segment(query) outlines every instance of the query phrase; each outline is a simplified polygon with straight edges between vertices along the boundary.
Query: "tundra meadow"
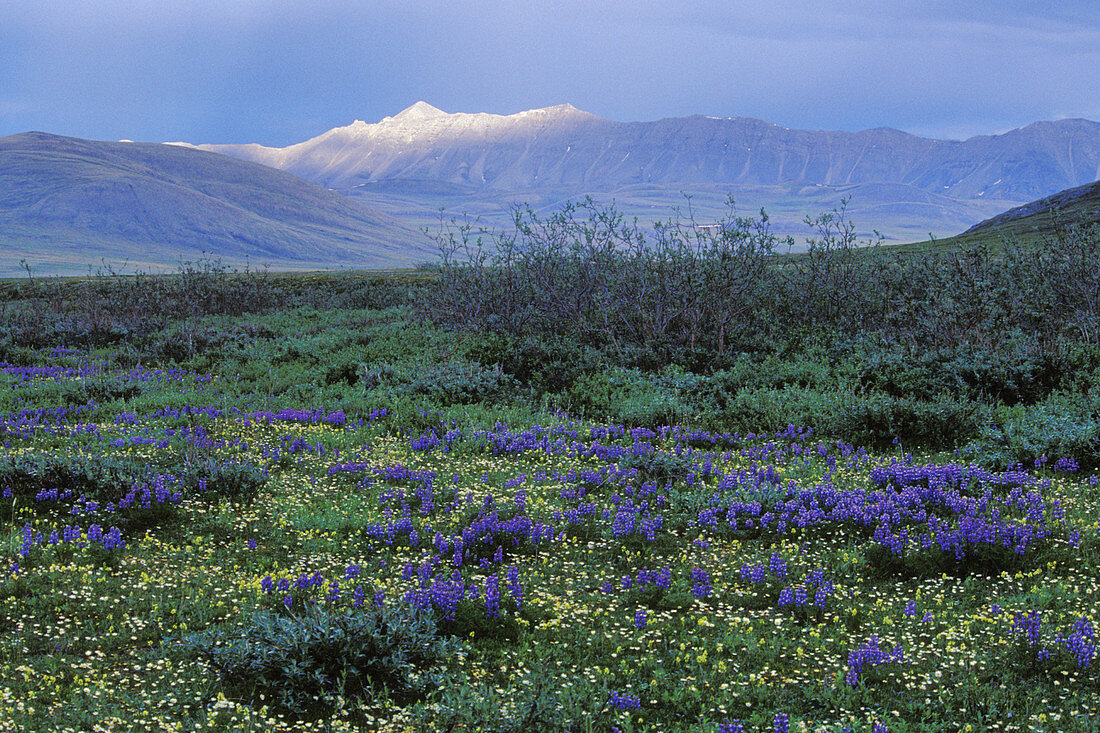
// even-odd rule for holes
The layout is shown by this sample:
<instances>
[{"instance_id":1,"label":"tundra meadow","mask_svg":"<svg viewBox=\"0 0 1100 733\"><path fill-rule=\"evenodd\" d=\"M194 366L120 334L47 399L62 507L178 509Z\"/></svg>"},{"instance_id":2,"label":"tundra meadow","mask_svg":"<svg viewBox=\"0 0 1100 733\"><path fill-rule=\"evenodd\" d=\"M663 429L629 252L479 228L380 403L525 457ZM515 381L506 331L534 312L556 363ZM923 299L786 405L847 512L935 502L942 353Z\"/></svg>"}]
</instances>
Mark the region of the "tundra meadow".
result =
<instances>
[{"instance_id":1,"label":"tundra meadow","mask_svg":"<svg viewBox=\"0 0 1100 733\"><path fill-rule=\"evenodd\" d=\"M0 329L0 598L0 729L15 731L892 731L1100 731L1100 486L1100 344L1096 231L1068 231L1044 244L896 254L858 246L840 211L818 218L808 254L786 255L762 218L732 218L716 231L673 222L647 235L609 211L584 204L544 219L518 211L515 231L483 249L469 226L439 231L443 264L404 275L283 275L232 271L206 260L167 276L99 275L64 281L31 277L3 284Z\"/></svg>"}]
</instances>

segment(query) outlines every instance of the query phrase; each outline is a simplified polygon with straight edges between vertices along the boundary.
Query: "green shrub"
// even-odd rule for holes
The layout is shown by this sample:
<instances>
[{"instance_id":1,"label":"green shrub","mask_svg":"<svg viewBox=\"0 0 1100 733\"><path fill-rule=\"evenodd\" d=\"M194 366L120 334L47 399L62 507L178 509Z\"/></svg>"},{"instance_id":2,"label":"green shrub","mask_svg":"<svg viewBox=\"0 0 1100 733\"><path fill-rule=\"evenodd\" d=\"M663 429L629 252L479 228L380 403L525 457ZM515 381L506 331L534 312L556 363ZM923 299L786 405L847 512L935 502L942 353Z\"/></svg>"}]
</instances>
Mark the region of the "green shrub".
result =
<instances>
[{"instance_id":1,"label":"green shrub","mask_svg":"<svg viewBox=\"0 0 1100 733\"><path fill-rule=\"evenodd\" d=\"M534 335L523 338L510 337L503 334L491 334L470 339L465 348L466 357L488 366L500 365L504 372L515 378L518 383L531 389L536 398L549 393L559 393L567 391L578 377L596 370L601 358L597 350L583 345L575 339L567 337L550 337Z\"/></svg>"},{"instance_id":2,"label":"green shrub","mask_svg":"<svg viewBox=\"0 0 1100 733\"><path fill-rule=\"evenodd\" d=\"M432 616L405 605L339 610L311 606L296 614L258 611L242 630L214 630L195 635L185 640L216 673L221 687L251 703L258 702L261 695L283 711L306 719L322 715L334 709L337 698L377 700L387 697L403 706L438 688L446 679L444 665L461 648L456 640L440 635Z\"/></svg>"},{"instance_id":3,"label":"green shrub","mask_svg":"<svg viewBox=\"0 0 1100 733\"><path fill-rule=\"evenodd\" d=\"M1021 405L1000 407L974 440L963 451L970 458L990 467L1003 469L1019 464L1029 468L1047 462L1053 463L1059 458L1072 458L1082 469L1100 468L1100 407L1094 398L1078 395L1058 394L1040 404L1029 406Z\"/></svg>"},{"instance_id":4,"label":"green shrub","mask_svg":"<svg viewBox=\"0 0 1100 733\"><path fill-rule=\"evenodd\" d=\"M905 399L932 400L945 396L975 400L995 400L1011 405L1019 403L1031 404L1046 397L1061 384L1066 371L1061 359L1049 354L1042 356L1013 349L993 351L970 348L932 350L916 354L905 354L890 350L882 350L871 353L858 376L862 387Z\"/></svg>"},{"instance_id":5,"label":"green shrub","mask_svg":"<svg viewBox=\"0 0 1100 733\"><path fill-rule=\"evenodd\" d=\"M648 374L636 369L616 367L580 376L566 392L564 407L597 419L608 419L628 425L653 428L666 425L681 424L689 420L700 411L692 402L691 393L698 390L705 378L683 371L674 366L655 374Z\"/></svg>"},{"instance_id":6,"label":"green shrub","mask_svg":"<svg viewBox=\"0 0 1100 733\"><path fill-rule=\"evenodd\" d=\"M512 599L506 599L501 605L501 613L494 617L488 616L483 602L467 599L459 601L452 619L440 619L438 623L439 633L462 639L473 639L499 644L513 643L519 636L520 628L517 618L515 603Z\"/></svg>"},{"instance_id":7,"label":"green shrub","mask_svg":"<svg viewBox=\"0 0 1100 733\"><path fill-rule=\"evenodd\" d=\"M908 446L918 446L928 449L942 449L954 447L978 435L987 412L979 403L948 398L926 401L904 398L897 398L880 394L854 398L843 405L834 418L835 422L824 430L852 444L882 449L888 447L896 439Z\"/></svg>"},{"instance_id":8,"label":"green shrub","mask_svg":"<svg viewBox=\"0 0 1100 733\"><path fill-rule=\"evenodd\" d=\"M708 419L712 429L727 431L771 431L784 429L789 425L810 426L819 432L826 433L837 425L845 397L836 392L819 390L812 388L788 386L781 389L771 388L748 388L739 390L729 398L725 405L715 411Z\"/></svg>"},{"instance_id":9,"label":"green shrub","mask_svg":"<svg viewBox=\"0 0 1100 733\"><path fill-rule=\"evenodd\" d=\"M83 506L90 509L92 504L97 504L95 521L106 527L114 526L125 532L141 531L149 527L165 524L178 516L177 504L166 497L164 501L150 499L149 506L143 506L140 493L157 479L151 467L107 456L59 455L46 453L0 456L0 487L11 488L14 496L30 502L37 512L52 512L56 506L52 501L36 502L37 497L41 491L56 490L66 509L83 499ZM178 486L168 483L169 496L178 490ZM118 506L132 494L125 507Z\"/></svg>"},{"instance_id":10,"label":"green shrub","mask_svg":"<svg viewBox=\"0 0 1100 733\"><path fill-rule=\"evenodd\" d=\"M563 676L562 671L541 665L534 670L522 664L513 674L509 669L507 684L484 682L449 686L441 690L438 702L421 710L415 720L415 729L426 731L477 731L481 733L527 733L616 730L606 704L608 692L605 687L582 676Z\"/></svg>"},{"instance_id":11,"label":"green shrub","mask_svg":"<svg viewBox=\"0 0 1100 733\"><path fill-rule=\"evenodd\" d=\"M186 489L191 493L209 498L223 498L233 501L251 501L267 483L269 475L266 470L249 461L221 460L211 457L199 457L174 465L171 471Z\"/></svg>"},{"instance_id":12,"label":"green shrub","mask_svg":"<svg viewBox=\"0 0 1100 733\"><path fill-rule=\"evenodd\" d=\"M74 498L82 494L88 499L102 503L116 502L126 494L137 480L145 474L144 470L133 463L106 456L62 455L47 453L23 453L0 456L0 487L11 488L14 496L33 499L42 491L51 489L72 490Z\"/></svg>"},{"instance_id":13,"label":"green shrub","mask_svg":"<svg viewBox=\"0 0 1100 733\"><path fill-rule=\"evenodd\" d=\"M421 396L438 405L473 404L489 400L502 400L516 388L515 380L499 367L486 367L474 362L462 359L452 359L446 361L424 365L394 364L386 362L362 366L361 382L367 390L382 388L395 395L406 396Z\"/></svg>"},{"instance_id":14,"label":"green shrub","mask_svg":"<svg viewBox=\"0 0 1100 733\"><path fill-rule=\"evenodd\" d=\"M811 427L820 434L840 439L855 445L880 448L889 447L897 437L903 444L933 449L951 448L977 436L989 410L976 402L945 397L928 401L893 397L884 393L859 395L801 387L788 386L782 389L766 388L751 388L738 391L723 409L717 410L707 419L715 429L766 431L781 430L791 424Z\"/></svg>"},{"instance_id":15,"label":"green shrub","mask_svg":"<svg viewBox=\"0 0 1100 733\"><path fill-rule=\"evenodd\" d=\"M829 388L835 383L829 363L816 356L802 353L781 356L776 354L771 354L761 357L742 353L724 369L716 372L712 375L714 387L727 395L732 395L742 388L783 388L788 386L806 388Z\"/></svg>"}]
</instances>

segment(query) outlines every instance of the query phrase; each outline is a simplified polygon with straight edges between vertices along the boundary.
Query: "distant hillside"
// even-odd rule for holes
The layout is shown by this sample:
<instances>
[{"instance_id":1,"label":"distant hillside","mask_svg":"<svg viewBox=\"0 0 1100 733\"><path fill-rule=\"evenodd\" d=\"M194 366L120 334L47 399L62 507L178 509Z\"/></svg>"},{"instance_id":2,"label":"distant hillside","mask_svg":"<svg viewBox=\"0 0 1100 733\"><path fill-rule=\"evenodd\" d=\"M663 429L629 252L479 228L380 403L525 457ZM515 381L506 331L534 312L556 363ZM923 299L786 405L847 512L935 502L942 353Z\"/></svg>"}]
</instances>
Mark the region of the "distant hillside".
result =
<instances>
[{"instance_id":1,"label":"distant hillside","mask_svg":"<svg viewBox=\"0 0 1100 733\"><path fill-rule=\"evenodd\" d=\"M1009 210L984 220L955 236L940 239L897 245L898 249L915 251L930 248L945 248L983 244L995 247L1010 239L1023 243L1027 243L1073 226L1085 227L1100 223L1100 181L1068 189Z\"/></svg>"},{"instance_id":2,"label":"distant hillside","mask_svg":"<svg viewBox=\"0 0 1100 733\"><path fill-rule=\"evenodd\" d=\"M166 269L206 253L228 264L283 269L380 268L408 266L437 256L426 237L391 217L286 172L224 156L182 147L159 144L101 142L31 132L0 138L0 276L17 275L23 258L39 273L79 274L104 262L146 270Z\"/></svg>"},{"instance_id":3,"label":"distant hillside","mask_svg":"<svg viewBox=\"0 0 1100 733\"><path fill-rule=\"evenodd\" d=\"M1086 226L1100 222L1100 181L1066 190L1009 210L977 224L966 231L963 235L1011 234L1024 237L1051 233L1058 229L1073 225Z\"/></svg>"},{"instance_id":4,"label":"distant hillside","mask_svg":"<svg viewBox=\"0 0 1100 733\"><path fill-rule=\"evenodd\" d=\"M788 231L804 217L828 211L847 195L852 218L863 231L878 229L897 241L956 232L1009 207L1100 178L1100 123L1080 119L1040 122L998 135L979 136L962 141L928 139L886 127L856 132L791 129L752 118L719 118L697 115L646 122L609 121L566 104L508 115L445 112L420 101L396 115L375 123L355 122L282 149L255 145L204 145L200 147L277 167L422 223L443 205L453 214L472 210L491 222L507 221L507 204L518 201L553 207L568 199L591 194L596 200L626 202L625 211L644 220L667 217L674 205L683 204L682 191L696 196L696 210L704 219L716 216L726 195L732 193L747 213L766 208L779 230Z\"/></svg>"}]
</instances>

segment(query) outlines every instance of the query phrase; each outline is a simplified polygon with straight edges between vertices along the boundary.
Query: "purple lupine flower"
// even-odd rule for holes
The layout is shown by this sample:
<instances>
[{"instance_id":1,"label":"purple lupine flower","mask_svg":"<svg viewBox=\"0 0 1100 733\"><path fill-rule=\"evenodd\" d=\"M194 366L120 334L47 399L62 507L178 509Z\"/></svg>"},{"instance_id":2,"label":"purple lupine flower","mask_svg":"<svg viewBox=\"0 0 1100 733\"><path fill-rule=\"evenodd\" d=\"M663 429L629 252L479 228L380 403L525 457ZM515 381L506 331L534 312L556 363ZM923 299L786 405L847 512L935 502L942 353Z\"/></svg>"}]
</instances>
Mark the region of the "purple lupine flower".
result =
<instances>
[{"instance_id":1,"label":"purple lupine flower","mask_svg":"<svg viewBox=\"0 0 1100 733\"><path fill-rule=\"evenodd\" d=\"M773 728L775 733L789 733L789 718L787 714L781 713L777 713L773 720Z\"/></svg>"},{"instance_id":2,"label":"purple lupine flower","mask_svg":"<svg viewBox=\"0 0 1100 733\"><path fill-rule=\"evenodd\" d=\"M523 597L523 589L519 574L519 569L517 565L513 565L508 568L507 577L509 590L516 602L517 608L522 607Z\"/></svg>"},{"instance_id":3,"label":"purple lupine flower","mask_svg":"<svg viewBox=\"0 0 1100 733\"><path fill-rule=\"evenodd\" d=\"M499 616L500 593L499 590L499 579L495 574L485 579L484 599L486 611L486 615L493 618Z\"/></svg>"},{"instance_id":4,"label":"purple lupine flower","mask_svg":"<svg viewBox=\"0 0 1100 733\"><path fill-rule=\"evenodd\" d=\"M782 580L786 578L788 570L787 562L782 556L777 553L773 553L769 560L769 568L773 574L775 574L778 579Z\"/></svg>"},{"instance_id":5,"label":"purple lupine flower","mask_svg":"<svg viewBox=\"0 0 1100 733\"><path fill-rule=\"evenodd\" d=\"M1025 636L1029 647L1034 647L1039 641L1042 612L1039 610L1032 610L1025 613L1017 612L1014 616L1012 624L1012 631Z\"/></svg>"},{"instance_id":6,"label":"purple lupine flower","mask_svg":"<svg viewBox=\"0 0 1100 733\"><path fill-rule=\"evenodd\" d=\"M647 617L645 609L638 609L636 612L634 621L636 629L645 629L647 625Z\"/></svg>"},{"instance_id":7,"label":"purple lupine flower","mask_svg":"<svg viewBox=\"0 0 1100 733\"><path fill-rule=\"evenodd\" d=\"M639 709L642 705L639 697L625 693L620 693L614 690L609 697L609 704L621 710L628 710Z\"/></svg>"},{"instance_id":8,"label":"purple lupine flower","mask_svg":"<svg viewBox=\"0 0 1100 733\"><path fill-rule=\"evenodd\" d=\"M710 575L707 571L701 568L694 568L692 571L692 577L693 583L692 594L697 598L705 598L710 596L712 589Z\"/></svg>"},{"instance_id":9,"label":"purple lupine flower","mask_svg":"<svg viewBox=\"0 0 1100 733\"><path fill-rule=\"evenodd\" d=\"M878 665L888 662L903 662L903 654L900 644L895 646L888 653L881 649L877 635L872 635L864 644L850 651L848 658L848 671L845 678L847 683L851 686L855 686L861 678L865 667Z\"/></svg>"},{"instance_id":10,"label":"purple lupine flower","mask_svg":"<svg viewBox=\"0 0 1100 733\"><path fill-rule=\"evenodd\" d=\"M1087 617L1082 616L1074 625L1072 632L1063 642L1066 649L1076 657L1078 668L1089 667L1096 654L1097 649L1095 629Z\"/></svg>"}]
</instances>

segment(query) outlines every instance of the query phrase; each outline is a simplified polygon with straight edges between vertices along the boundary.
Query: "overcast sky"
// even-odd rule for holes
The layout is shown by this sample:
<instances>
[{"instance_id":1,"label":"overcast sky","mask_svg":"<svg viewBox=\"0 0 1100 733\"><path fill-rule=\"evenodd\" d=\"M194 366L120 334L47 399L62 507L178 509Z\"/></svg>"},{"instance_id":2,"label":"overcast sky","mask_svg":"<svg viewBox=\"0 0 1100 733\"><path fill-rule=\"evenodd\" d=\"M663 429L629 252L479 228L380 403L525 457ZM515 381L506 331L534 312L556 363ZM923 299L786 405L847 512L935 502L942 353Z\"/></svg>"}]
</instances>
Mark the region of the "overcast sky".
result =
<instances>
[{"instance_id":1,"label":"overcast sky","mask_svg":"<svg viewBox=\"0 0 1100 733\"><path fill-rule=\"evenodd\" d=\"M757 117L790 127L855 130L885 125L932 137L960 138L1009 130L1037 120L1081 117L1100 121L1100 1L950 0L609 0L429 0L88 0L0 0L0 136L33 129L87 138L287 145L357 119L374 122L422 99L446 111L509 113L567 102L611 120L630 121L696 114Z\"/></svg>"}]
</instances>

